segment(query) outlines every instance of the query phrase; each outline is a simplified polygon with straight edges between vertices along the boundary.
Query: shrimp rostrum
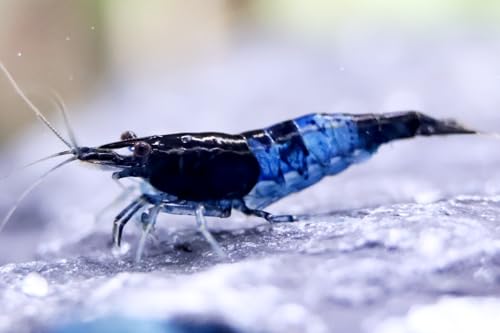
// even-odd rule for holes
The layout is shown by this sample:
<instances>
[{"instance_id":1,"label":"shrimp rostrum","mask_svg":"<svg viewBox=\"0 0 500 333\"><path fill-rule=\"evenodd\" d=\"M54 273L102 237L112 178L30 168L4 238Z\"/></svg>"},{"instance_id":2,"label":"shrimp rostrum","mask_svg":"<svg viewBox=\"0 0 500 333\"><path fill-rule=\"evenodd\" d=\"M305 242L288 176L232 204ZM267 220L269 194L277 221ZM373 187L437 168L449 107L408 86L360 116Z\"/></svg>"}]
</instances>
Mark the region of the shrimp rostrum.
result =
<instances>
[{"instance_id":1,"label":"shrimp rostrum","mask_svg":"<svg viewBox=\"0 0 500 333\"><path fill-rule=\"evenodd\" d=\"M73 155L60 165L76 160L95 165L115 168L113 178L117 180L130 177L138 178L150 186L128 204L117 216L114 221L112 239L115 246L120 247L123 228L130 219L142 211L141 220L148 226L153 226L159 213L194 215L200 231L218 255L224 253L206 228L206 216L228 218L233 210L262 218L271 223L296 221L296 217L291 215L274 215L266 211L266 207L280 199L314 184L326 176L338 174L352 165L365 160L375 153L380 146L391 141L421 136L460 134L473 134L478 132L464 127L453 120L438 120L416 111L406 111L394 113L374 114L311 114L279 123L267 128L236 134L229 134L213 132L201 133L183 133L137 137L131 132L125 132L121 140L96 147L84 147L76 145L76 140L65 141L70 149L55 155Z\"/></svg>"}]
</instances>

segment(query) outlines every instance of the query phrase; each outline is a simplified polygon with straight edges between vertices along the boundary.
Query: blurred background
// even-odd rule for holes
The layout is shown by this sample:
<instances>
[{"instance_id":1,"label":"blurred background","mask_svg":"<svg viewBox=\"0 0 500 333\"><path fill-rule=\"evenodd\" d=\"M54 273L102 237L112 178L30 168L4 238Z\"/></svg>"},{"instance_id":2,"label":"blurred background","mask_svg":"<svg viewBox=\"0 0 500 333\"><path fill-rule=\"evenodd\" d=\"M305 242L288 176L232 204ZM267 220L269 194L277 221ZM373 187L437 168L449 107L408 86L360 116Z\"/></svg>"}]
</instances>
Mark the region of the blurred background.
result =
<instances>
[{"instance_id":1,"label":"blurred background","mask_svg":"<svg viewBox=\"0 0 500 333\"><path fill-rule=\"evenodd\" d=\"M0 4L0 58L33 98L47 113L51 113L50 89L57 91L69 105L85 105L99 94L110 89L110 81L126 78L149 77L152 86L154 78L183 77L195 68L212 63L234 62L235 52L256 40L268 42L274 48L281 47L279 55L285 63L298 56L289 53L309 53L300 63L317 61L314 57L330 58L330 67L325 67L345 91L334 90L328 105L314 105L318 110L330 108L336 100L351 99L349 85L358 86L360 90L377 88L383 79L390 87L385 95L354 98L373 107L364 111L378 111L392 107L414 107L427 106L426 96L428 85L418 86L417 77L423 76L432 81L445 101L428 107L437 108L447 107L450 114L457 115L464 110L473 114L472 107L496 115L493 101L500 81L500 69L488 65L497 64L500 5L499 1L445 0L359 0L355 1L301 0L219 0L197 1L153 0L146 2L135 0L84 0L80 1L48 0L3 0ZM33 118L5 80L0 80L0 144L4 144ZM401 76L394 72L401 70L401 58L411 63L412 67ZM463 105L457 98L463 95L472 96L475 105ZM422 73L424 63L437 63L433 70ZM266 62L259 58L260 53L247 50L255 62ZM267 79L263 77L247 84L249 89Z\"/></svg>"}]
</instances>

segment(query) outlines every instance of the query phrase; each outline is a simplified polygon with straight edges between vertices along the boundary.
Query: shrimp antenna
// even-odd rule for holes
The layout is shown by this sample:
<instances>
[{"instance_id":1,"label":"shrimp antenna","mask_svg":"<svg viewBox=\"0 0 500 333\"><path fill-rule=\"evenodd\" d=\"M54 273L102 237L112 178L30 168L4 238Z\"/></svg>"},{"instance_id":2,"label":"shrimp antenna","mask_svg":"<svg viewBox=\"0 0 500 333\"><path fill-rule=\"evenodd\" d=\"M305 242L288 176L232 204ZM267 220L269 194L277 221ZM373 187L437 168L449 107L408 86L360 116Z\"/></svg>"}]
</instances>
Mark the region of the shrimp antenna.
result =
<instances>
[{"instance_id":1,"label":"shrimp antenna","mask_svg":"<svg viewBox=\"0 0 500 333\"><path fill-rule=\"evenodd\" d=\"M478 132L477 134L484 136L491 137L496 139L500 139L500 133L490 132Z\"/></svg>"},{"instance_id":2,"label":"shrimp antenna","mask_svg":"<svg viewBox=\"0 0 500 333\"><path fill-rule=\"evenodd\" d=\"M63 99L57 91L53 89L50 89L51 94L54 99L55 104L57 105L60 110L62 114L67 131L71 142L74 148L77 152L78 154L79 150L79 145L78 145L74 130L73 129L70 122L69 117L66 106Z\"/></svg>"},{"instance_id":3,"label":"shrimp antenna","mask_svg":"<svg viewBox=\"0 0 500 333\"><path fill-rule=\"evenodd\" d=\"M28 99L24 93L20 88L16 82L2 62L0 62L0 69L5 75L17 93L30 108L41 121L61 140L67 147L71 149L75 148L65 139L63 137L50 123L38 108Z\"/></svg>"},{"instance_id":4,"label":"shrimp antenna","mask_svg":"<svg viewBox=\"0 0 500 333\"><path fill-rule=\"evenodd\" d=\"M60 168L65 165L77 160L77 157L72 157L58 164L43 174L37 179L27 188L23 191L21 195L19 196L14 204L0 223L0 233L5 226L19 206L22 201L40 184L54 171Z\"/></svg>"},{"instance_id":5,"label":"shrimp antenna","mask_svg":"<svg viewBox=\"0 0 500 333\"><path fill-rule=\"evenodd\" d=\"M73 154L73 151L68 150L40 158L36 160L16 168L11 171L5 176L0 177L0 181L5 179L16 173L21 171L32 166L51 159L65 155Z\"/></svg>"}]
</instances>

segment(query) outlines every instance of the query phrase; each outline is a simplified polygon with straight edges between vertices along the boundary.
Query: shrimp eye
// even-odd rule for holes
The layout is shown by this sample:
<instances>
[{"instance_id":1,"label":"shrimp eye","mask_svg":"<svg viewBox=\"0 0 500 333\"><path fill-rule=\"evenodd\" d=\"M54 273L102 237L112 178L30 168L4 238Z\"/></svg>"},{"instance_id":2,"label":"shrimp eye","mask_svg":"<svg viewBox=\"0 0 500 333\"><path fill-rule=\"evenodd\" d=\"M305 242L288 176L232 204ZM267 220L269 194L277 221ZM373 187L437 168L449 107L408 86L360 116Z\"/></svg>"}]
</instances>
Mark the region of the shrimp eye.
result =
<instances>
[{"instance_id":1,"label":"shrimp eye","mask_svg":"<svg viewBox=\"0 0 500 333\"><path fill-rule=\"evenodd\" d=\"M141 141L136 143L135 143L133 148L134 156L137 157L146 157L151 151L151 145L146 142Z\"/></svg>"},{"instance_id":2,"label":"shrimp eye","mask_svg":"<svg viewBox=\"0 0 500 333\"><path fill-rule=\"evenodd\" d=\"M134 132L129 130L122 133L120 138L121 138L122 141L129 140L137 138L137 136Z\"/></svg>"}]
</instances>

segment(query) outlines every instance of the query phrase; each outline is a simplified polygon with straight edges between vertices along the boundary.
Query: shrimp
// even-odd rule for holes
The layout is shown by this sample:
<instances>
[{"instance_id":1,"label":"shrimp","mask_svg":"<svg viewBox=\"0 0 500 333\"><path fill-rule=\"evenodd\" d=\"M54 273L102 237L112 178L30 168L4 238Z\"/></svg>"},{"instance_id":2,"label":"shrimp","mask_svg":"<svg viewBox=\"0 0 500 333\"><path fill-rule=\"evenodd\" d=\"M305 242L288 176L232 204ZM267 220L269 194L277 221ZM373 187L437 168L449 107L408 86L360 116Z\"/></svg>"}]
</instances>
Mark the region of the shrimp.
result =
<instances>
[{"instance_id":1,"label":"shrimp","mask_svg":"<svg viewBox=\"0 0 500 333\"><path fill-rule=\"evenodd\" d=\"M194 215L199 231L219 256L225 256L224 252L207 228L206 217L229 218L233 210L264 219L271 223L292 222L298 219L292 215L274 215L265 210L271 204L289 195L311 186L326 177L340 173L352 165L364 161L374 154L380 146L391 141L421 136L461 134L481 134L449 119L439 120L416 111L407 111L377 114L315 113L282 122L266 128L237 134L229 134L216 132L167 134L138 137L130 130L121 135L121 140L96 147L87 147L78 145L63 108L63 114L71 140L66 140L48 121L19 88L5 68L0 62L1 67L19 94L42 122L70 149L47 157L66 155L72 156L48 171L25 191L0 225L0 229L8 220L21 200L50 173L62 166L77 160L85 163L115 169L111 177L117 181L124 178L138 178L145 186L141 186L141 193L130 202L116 217L113 222L112 241L116 248L120 248L123 230L128 221L142 211L141 220L146 227L135 257L140 260L144 246L144 238L155 224L159 213L187 215Z\"/></svg>"}]
</instances>

